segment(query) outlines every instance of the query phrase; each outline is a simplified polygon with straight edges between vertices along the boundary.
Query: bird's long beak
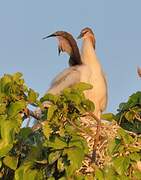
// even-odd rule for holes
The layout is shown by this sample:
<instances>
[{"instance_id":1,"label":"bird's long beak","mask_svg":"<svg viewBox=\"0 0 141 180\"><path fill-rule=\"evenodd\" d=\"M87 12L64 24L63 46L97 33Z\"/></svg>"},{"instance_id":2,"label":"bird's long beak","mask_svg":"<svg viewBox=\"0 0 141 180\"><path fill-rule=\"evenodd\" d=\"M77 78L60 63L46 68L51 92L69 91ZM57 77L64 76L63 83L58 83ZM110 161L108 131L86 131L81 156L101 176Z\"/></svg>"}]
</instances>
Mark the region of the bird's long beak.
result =
<instances>
[{"instance_id":1,"label":"bird's long beak","mask_svg":"<svg viewBox=\"0 0 141 180\"><path fill-rule=\"evenodd\" d=\"M81 32L80 34L77 38L77 39L81 39L83 36L83 34Z\"/></svg>"},{"instance_id":2,"label":"bird's long beak","mask_svg":"<svg viewBox=\"0 0 141 180\"><path fill-rule=\"evenodd\" d=\"M46 39L51 37L55 37L57 35L54 33L52 34L47 36L42 38L42 39Z\"/></svg>"}]
</instances>

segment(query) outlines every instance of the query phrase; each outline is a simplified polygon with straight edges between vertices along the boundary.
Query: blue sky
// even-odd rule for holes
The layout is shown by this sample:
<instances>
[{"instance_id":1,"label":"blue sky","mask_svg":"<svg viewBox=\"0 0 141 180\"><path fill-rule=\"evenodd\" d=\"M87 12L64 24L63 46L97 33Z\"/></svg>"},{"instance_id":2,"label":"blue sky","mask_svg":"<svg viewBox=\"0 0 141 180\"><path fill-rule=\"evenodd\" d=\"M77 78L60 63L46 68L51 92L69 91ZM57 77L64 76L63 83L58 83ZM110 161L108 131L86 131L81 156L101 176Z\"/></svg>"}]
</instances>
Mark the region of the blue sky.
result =
<instances>
[{"instance_id":1,"label":"blue sky","mask_svg":"<svg viewBox=\"0 0 141 180\"><path fill-rule=\"evenodd\" d=\"M5 73L13 73L19 71L23 73L27 85L40 93L42 96L48 88L52 79L56 75L66 67L68 66L68 57L65 53L58 57L56 40L52 38L45 41L41 38L58 30L64 30L70 32L76 37L77 37L81 29L88 26L92 28L95 34L97 43L96 45L97 53L108 79L109 101L107 111L115 112L120 102L127 100L128 96L141 89L141 80L137 77L136 70L137 66L141 65L141 13L140 9L141 5L141 0L132 1L128 0L120 0L116 1L110 0L89 0L85 1L79 0L70 0L72 1L63 0L57 1L53 0L49 1L45 0L40 1L30 0L15 0L11 1L5 0L0 2L0 77ZM81 40L77 43L81 48Z\"/></svg>"}]
</instances>

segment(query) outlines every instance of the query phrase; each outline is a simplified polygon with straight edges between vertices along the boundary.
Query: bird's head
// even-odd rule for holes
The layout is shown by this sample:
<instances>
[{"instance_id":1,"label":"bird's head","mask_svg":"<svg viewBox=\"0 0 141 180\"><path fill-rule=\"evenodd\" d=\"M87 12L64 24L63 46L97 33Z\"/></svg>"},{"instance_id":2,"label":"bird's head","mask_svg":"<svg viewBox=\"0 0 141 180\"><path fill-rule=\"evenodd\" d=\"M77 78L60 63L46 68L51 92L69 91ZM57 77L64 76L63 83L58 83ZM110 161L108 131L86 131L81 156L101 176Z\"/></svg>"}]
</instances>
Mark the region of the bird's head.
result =
<instances>
[{"instance_id":1,"label":"bird's head","mask_svg":"<svg viewBox=\"0 0 141 180\"><path fill-rule=\"evenodd\" d=\"M61 52L65 52L69 54L70 56L69 62L70 66L81 64L82 64L80 55L78 47L76 42L72 35L70 33L63 31L58 31L50 35L43 38L44 39L51 37L55 37L57 38L59 42L58 46L58 50L59 56Z\"/></svg>"},{"instance_id":2,"label":"bird's head","mask_svg":"<svg viewBox=\"0 0 141 180\"><path fill-rule=\"evenodd\" d=\"M94 46L95 49L95 42L96 44L95 36L92 30L93 29L88 28L90 27L85 27L87 28L82 29L79 36L78 35L77 39L81 39L82 37L83 40L88 39L91 41Z\"/></svg>"},{"instance_id":3,"label":"bird's head","mask_svg":"<svg viewBox=\"0 0 141 180\"><path fill-rule=\"evenodd\" d=\"M43 38L44 39L52 37L56 37L57 38L59 42L58 46L58 50L59 56L61 52L67 52L70 56L72 52L72 45L70 41L70 40L74 40L75 41L72 36L72 35L67 32L63 31L58 31L54 33Z\"/></svg>"}]
</instances>

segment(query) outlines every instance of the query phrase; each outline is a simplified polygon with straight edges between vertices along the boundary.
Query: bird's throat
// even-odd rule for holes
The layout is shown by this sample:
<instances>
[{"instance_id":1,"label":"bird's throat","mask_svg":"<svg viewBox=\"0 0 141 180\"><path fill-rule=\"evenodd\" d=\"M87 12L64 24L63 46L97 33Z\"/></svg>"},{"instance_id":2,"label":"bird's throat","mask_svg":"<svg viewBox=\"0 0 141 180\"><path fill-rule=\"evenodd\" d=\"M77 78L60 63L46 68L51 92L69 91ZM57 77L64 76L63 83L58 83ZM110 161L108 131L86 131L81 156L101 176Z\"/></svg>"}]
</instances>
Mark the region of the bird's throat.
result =
<instances>
[{"instance_id":1,"label":"bird's throat","mask_svg":"<svg viewBox=\"0 0 141 180\"><path fill-rule=\"evenodd\" d=\"M97 58L96 54L93 44L94 43L90 40L92 39L84 39L83 42L82 48L81 53L82 51L81 55L82 63L85 64L89 65L90 66L100 67L100 63L98 59Z\"/></svg>"}]
</instances>

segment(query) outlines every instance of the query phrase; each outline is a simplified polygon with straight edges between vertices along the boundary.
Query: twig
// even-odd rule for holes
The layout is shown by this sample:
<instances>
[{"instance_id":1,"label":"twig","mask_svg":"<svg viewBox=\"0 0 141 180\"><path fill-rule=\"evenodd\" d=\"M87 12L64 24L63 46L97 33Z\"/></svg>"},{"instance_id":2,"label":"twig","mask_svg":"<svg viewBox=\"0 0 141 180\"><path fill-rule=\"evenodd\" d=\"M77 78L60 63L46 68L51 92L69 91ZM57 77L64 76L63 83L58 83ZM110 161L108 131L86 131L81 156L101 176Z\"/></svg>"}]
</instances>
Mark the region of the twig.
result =
<instances>
[{"instance_id":1,"label":"twig","mask_svg":"<svg viewBox=\"0 0 141 180\"><path fill-rule=\"evenodd\" d=\"M69 123L70 124L76 129L83 133L86 133L83 129L79 128L76 124L68 119L67 120Z\"/></svg>"},{"instance_id":2,"label":"twig","mask_svg":"<svg viewBox=\"0 0 141 180\"><path fill-rule=\"evenodd\" d=\"M27 108L23 110L22 113L23 114L24 114L23 118L26 119L29 117L29 118L32 117L37 120L40 120L40 118L38 114L37 115L36 111L34 112L30 110Z\"/></svg>"},{"instance_id":3,"label":"twig","mask_svg":"<svg viewBox=\"0 0 141 180\"><path fill-rule=\"evenodd\" d=\"M80 128L73 122L68 119L67 120L69 123L70 124L77 130L85 134L87 133L89 136L93 138L92 134L87 132L84 130Z\"/></svg>"},{"instance_id":4,"label":"twig","mask_svg":"<svg viewBox=\"0 0 141 180\"><path fill-rule=\"evenodd\" d=\"M34 132L40 129L41 129L42 125L41 123L36 123L38 124L33 125L32 130Z\"/></svg>"},{"instance_id":5,"label":"twig","mask_svg":"<svg viewBox=\"0 0 141 180\"><path fill-rule=\"evenodd\" d=\"M101 123L101 119L98 118L94 113L90 112L85 115L87 115L93 117L97 122L97 126L95 138L94 137L93 151L91 159L91 163L93 163L95 161L96 157L96 148L98 144L100 135Z\"/></svg>"},{"instance_id":6,"label":"twig","mask_svg":"<svg viewBox=\"0 0 141 180\"><path fill-rule=\"evenodd\" d=\"M29 127L30 122L31 118L29 117L27 121L26 127Z\"/></svg>"},{"instance_id":7,"label":"twig","mask_svg":"<svg viewBox=\"0 0 141 180\"><path fill-rule=\"evenodd\" d=\"M139 114L135 114L135 118L139 121L141 121L140 115Z\"/></svg>"}]
</instances>

